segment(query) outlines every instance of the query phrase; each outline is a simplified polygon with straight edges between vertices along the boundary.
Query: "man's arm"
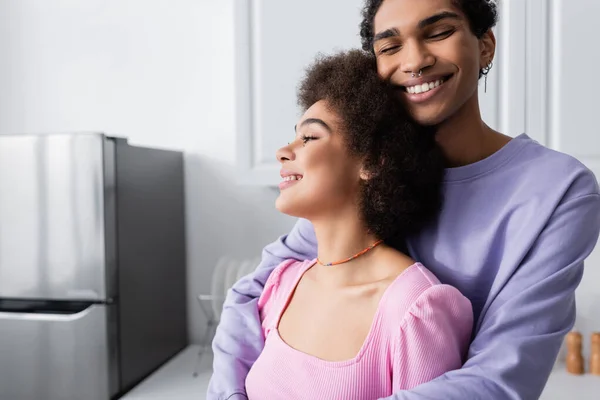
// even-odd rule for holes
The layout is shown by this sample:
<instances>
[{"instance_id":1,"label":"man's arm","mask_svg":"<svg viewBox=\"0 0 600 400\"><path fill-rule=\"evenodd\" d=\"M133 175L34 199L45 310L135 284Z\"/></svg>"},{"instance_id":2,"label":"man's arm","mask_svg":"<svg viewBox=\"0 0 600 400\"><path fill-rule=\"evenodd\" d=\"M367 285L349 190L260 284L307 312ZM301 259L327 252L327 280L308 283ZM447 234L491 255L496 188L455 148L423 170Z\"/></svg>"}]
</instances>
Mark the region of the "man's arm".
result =
<instances>
[{"instance_id":1,"label":"man's arm","mask_svg":"<svg viewBox=\"0 0 600 400\"><path fill-rule=\"evenodd\" d=\"M246 377L251 367L260 354L264 346L264 340L257 305L258 299L270 274L276 266L287 259L295 259L300 261L316 258L316 239L312 225L308 220L300 219L288 235L283 236L263 249L261 262L255 272L237 282L228 293L226 299L213 343L214 360L213 365L213 374L210 381L206 400L231 400L246 399L245 384Z\"/></svg>"},{"instance_id":2,"label":"man's arm","mask_svg":"<svg viewBox=\"0 0 600 400\"><path fill-rule=\"evenodd\" d=\"M564 336L572 329L575 319L575 290L580 282L583 272L583 260L591 253L598 239L600 223L600 195L596 193L567 200L558 206L549 222L514 275L500 291L483 318L469 350L469 358L461 369L449 372L436 379L410 390L397 393L385 400L478 400L497 400L538 399L552 369Z\"/></svg>"}]
</instances>

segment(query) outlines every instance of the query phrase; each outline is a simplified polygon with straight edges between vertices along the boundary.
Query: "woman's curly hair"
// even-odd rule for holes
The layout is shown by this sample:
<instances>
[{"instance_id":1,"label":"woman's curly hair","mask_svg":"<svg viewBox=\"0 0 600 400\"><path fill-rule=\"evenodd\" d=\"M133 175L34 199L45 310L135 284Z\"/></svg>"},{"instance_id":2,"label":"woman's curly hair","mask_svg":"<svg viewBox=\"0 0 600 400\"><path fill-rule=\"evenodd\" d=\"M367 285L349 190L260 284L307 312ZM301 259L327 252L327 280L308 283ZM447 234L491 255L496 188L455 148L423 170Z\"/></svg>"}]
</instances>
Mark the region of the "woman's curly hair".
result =
<instances>
[{"instance_id":1,"label":"woman's curly hair","mask_svg":"<svg viewBox=\"0 0 600 400\"><path fill-rule=\"evenodd\" d=\"M298 98L299 105L305 111L318 101L324 100L329 108L339 116L342 122L342 135L350 153L361 158L370 177L362 183L359 205L362 218L372 234L393 244L403 240L407 235L417 232L429 219L437 214L441 205L441 183L443 176L443 159L435 141L433 128L420 126L411 119L407 110L402 106L393 89L377 76L375 55L359 50L352 50L328 56L319 56L309 68L299 87Z\"/></svg>"},{"instance_id":2,"label":"woman's curly hair","mask_svg":"<svg viewBox=\"0 0 600 400\"><path fill-rule=\"evenodd\" d=\"M470 29L477 38L481 38L487 31L496 25L498 19L497 0L452 0L457 7L462 10L469 22ZM362 20L360 24L360 32L362 48L366 51L373 52L374 24L374 18L384 0L366 0L362 12ZM483 75L480 70L480 77Z\"/></svg>"}]
</instances>

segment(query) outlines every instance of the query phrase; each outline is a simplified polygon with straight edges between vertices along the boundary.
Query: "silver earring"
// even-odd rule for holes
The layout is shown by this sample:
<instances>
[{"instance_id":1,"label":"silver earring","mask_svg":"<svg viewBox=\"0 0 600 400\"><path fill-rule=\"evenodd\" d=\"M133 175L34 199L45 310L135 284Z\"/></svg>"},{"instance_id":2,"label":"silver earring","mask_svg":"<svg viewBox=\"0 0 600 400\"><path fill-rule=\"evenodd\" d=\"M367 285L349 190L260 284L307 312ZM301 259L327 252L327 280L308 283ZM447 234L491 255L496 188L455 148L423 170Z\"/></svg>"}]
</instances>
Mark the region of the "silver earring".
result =
<instances>
[{"instance_id":1,"label":"silver earring","mask_svg":"<svg viewBox=\"0 0 600 400\"><path fill-rule=\"evenodd\" d=\"M493 65L493 63L491 60L486 66L481 69L481 73L484 75L484 93L487 93L487 76Z\"/></svg>"}]
</instances>

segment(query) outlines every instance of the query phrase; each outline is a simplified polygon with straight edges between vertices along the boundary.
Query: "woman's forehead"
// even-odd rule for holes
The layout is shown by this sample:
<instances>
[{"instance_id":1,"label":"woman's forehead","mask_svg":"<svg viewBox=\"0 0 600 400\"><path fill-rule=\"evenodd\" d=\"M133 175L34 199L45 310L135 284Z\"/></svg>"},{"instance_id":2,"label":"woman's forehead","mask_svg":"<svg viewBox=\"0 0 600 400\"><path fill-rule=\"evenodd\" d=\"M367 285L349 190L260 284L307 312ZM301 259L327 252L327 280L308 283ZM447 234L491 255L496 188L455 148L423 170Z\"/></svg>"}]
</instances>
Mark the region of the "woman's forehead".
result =
<instances>
[{"instance_id":1,"label":"woman's forehead","mask_svg":"<svg viewBox=\"0 0 600 400\"><path fill-rule=\"evenodd\" d=\"M300 119L299 124L300 124L305 120L318 118L323 120L331 125L336 125L340 123L340 118L337 112L330 106L326 100L319 100L306 110Z\"/></svg>"}]
</instances>

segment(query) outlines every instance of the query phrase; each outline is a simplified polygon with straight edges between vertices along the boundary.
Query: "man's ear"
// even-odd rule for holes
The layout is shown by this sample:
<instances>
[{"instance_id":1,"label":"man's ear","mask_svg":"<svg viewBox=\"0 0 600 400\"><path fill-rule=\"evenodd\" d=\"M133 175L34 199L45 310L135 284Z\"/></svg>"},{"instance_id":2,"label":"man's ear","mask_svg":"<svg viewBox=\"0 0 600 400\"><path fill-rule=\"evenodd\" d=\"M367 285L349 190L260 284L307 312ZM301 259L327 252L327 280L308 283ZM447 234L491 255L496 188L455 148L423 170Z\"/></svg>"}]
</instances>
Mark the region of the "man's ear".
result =
<instances>
[{"instance_id":1,"label":"man's ear","mask_svg":"<svg viewBox=\"0 0 600 400\"><path fill-rule=\"evenodd\" d=\"M496 38L491 28L479 39L480 47L480 69L485 68L494 58L496 47Z\"/></svg>"}]
</instances>

